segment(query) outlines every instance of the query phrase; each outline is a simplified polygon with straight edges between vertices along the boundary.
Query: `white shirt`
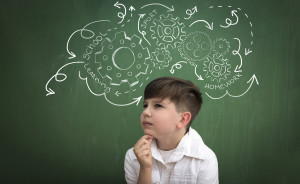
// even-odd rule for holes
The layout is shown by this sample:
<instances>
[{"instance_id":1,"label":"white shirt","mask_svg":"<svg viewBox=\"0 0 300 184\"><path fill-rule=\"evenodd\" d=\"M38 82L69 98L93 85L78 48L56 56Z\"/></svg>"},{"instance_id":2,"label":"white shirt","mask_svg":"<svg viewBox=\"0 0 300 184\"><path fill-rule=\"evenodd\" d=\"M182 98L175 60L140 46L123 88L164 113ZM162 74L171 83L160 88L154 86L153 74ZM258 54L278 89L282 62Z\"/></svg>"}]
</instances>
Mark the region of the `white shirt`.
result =
<instances>
[{"instance_id":1,"label":"white shirt","mask_svg":"<svg viewBox=\"0 0 300 184\"><path fill-rule=\"evenodd\" d=\"M216 156L212 150L205 145L201 137L194 129L190 128L189 132L184 136L170 157L165 161L163 160L156 143L154 138L151 144L152 158L152 183L159 184L169 183L170 184L219 184L218 175L218 164ZM125 161L124 165L126 182L129 184L137 183L138 178L140 169L139 163L133 151L133 147L126 152Z\"/></svg>"}]
</instances>

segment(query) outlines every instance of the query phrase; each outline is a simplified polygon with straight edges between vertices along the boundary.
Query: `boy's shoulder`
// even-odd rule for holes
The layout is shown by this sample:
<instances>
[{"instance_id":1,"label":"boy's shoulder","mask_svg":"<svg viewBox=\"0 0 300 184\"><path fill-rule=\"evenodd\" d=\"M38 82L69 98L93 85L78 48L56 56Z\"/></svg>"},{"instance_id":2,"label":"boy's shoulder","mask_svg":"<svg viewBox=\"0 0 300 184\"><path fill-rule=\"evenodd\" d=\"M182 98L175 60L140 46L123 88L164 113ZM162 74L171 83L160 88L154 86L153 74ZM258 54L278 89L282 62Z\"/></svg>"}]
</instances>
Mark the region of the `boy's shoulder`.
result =
<instances>
[{"instance_id":1,"label":"boy's shoulder","mask_svg":"<svg viewBox=\"0 0 300 184\"><path fill-rule=\"evenodd\" d=\"M205 144L202 138L197 131L190 127L189 132L183 138L178 146L183 152L186 156L188 156L200 159L208 159L215 158L216 156L214 152Z\"/></svg>"}]
</instances>

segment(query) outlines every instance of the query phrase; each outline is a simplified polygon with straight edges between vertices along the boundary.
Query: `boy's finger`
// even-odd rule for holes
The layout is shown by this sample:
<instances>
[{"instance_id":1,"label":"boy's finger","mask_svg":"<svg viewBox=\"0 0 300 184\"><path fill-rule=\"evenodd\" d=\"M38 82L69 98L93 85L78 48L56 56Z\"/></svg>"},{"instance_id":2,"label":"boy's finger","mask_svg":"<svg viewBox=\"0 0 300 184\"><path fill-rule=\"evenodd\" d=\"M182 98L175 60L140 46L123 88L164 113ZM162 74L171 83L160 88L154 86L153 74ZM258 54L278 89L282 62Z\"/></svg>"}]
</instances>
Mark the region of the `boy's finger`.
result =
<instances>
[{"instance_id":1,"label":"boy's finger","mask_svg":"<svg viewBox=\"0 0 300 184\"><path fill-rule=\"evenodd\" d=\"M145 135L141 137L136 144L136 146L138 146L149 142L149 139L153 140L151 139L154 137L147 135ZM150 142L151 144L151 141Z\"/></svg>"},{"instance_id":2,"label":"boy's finger","mask_svg":"<svg viewBox=\"0 0 300 184\"><path fill-rule=\"evenodd\" d=\"M153 136L149 135L145 135L147 136L146 139L148 140L149 139L153 139Z\"/></svg>"},{"instance_id":3,"label":"boy's finger","mask_svg":"<svg viewBox=\"0 0 300 184\"><path fill-rule=\"evenodd\" d=\"M147 149L151 149L150 146L146 145L143 145L139 147L136 147L134 151L137 153L143 150Z\"/></svg>"},{"instance_id":4,"label":"boy's finger","mask_svg":"<svg viewBox=\"0 0 300 184\"><path fill-rule=\"evenodd\" d=\"M144 136L140 138L135 145L136 146L142 145L145 140L145 137Z\"/></svg>"},{"instance_id":5,"label":"boy's finger","mask_svg":"<svg viewBox=\"0 0 300 184\"><path fill-rule=\"evenodd\" d=\"M147 140L151 145L152 139L153 141L153 136L148 136Z\"/></svg>"},{"instance_id":6,"label":"boy's finger","mask_svg":"<svg viewBox=\"0 0 300 184\"><path fill-rule=\"evenodd\" d=\"M143 139L143 140L138 141L135 146L136 147L141 147L142 145L146 145L150 146L150 144L148 140Z\"/></svg>"},{"instance_id":7,"label":"boy's finger","mask_svg":"<svg viewBox=\"0 0 300 184\"><path fill-rule=\"evenodd\" d=\"M142 157L147 156L151 155L151 150L149 148L145 148L147 149L140 150L137 152L135 154L137 158L144 158Z\"/></svg>"}]
</instances>

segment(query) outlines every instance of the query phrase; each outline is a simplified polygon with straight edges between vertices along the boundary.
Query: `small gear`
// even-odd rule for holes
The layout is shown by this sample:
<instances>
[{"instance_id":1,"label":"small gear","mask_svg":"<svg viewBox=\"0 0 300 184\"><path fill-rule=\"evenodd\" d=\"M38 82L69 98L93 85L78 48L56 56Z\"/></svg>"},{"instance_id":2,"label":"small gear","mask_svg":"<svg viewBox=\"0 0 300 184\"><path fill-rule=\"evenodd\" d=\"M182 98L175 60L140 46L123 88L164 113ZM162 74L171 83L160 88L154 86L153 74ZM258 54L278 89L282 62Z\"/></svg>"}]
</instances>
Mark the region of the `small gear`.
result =
<instances>
[{"instance_id":1,"label":"small gear","mask_svg":"<svg viewBox=\"0 0 300 184\"><path fill-rule=\"evenodd\" d=\"M168 66L170 61L171 61L172 57L170 56L170 52L164 48L156 48L155 52L152 52L151 57L151 62L152 62L154 67L157 68L162 69Z\"/></svg>"},{"instance_id":2,"label":"small gear","mask_svg":"<svg viewBox=\"0 0 300 184\"><path fill-rule=\"evenodd\" d=\"M178 51L179 51L182 58L188 60L190 64L195 65L194 62L196 61L200 61L204 59L209 55L213 48L210 38L206 33L195 31L197 32L193 32L187 35L185 39L182 43L181 46L178 47Z\"/></svg>"},{"instance_id":3,"label":"small gear","mask_svg":"<svg viewBox=\"0 0 300 184\"><path fill-rule=\"evenodd\" d=\"M228 64L228 59L224 59L222 56L214 58L208 57L207 56L205 63L204 61L204 66L203 71L207 71L206 76L208 78L210 77L212 82L213 81L216 80L219 84L221 80L221 79L226 80L228 75L230 75L231 72L230 71L231 66L232 65Z\"/></svg>"},{"instance_id":4,"label":"small gear","mask_svg":"<svg viewBox=\"0 0 300 184\"><path fill-rule=\"evenodd\" d=\"M139 81L138 77L142 74L146 74L149 66L148 61L150 57L148 48L144 48L141 43L142 39L135 35L128 37L124 31L115 34L115 38L111 40L107 38L102 42L102 51L95 53L96 57L96 63L100 64L98 71L103 78L108 78L110 81L110 85L121 85L121 83L128 83L130 87L136 85Z\"/></svg>"},{"instance_id":5,"label":"small gear","mask_svg":"<svg viewBox=\"0 0 300 184\"><path fill-rule=\"evenodd\" d=\"M166 48L169 46L173 47L171 48L176 48L176 45L181 43L182 41L182 37L186 35L185 31L183 30L185 26L184 24L179 22L179 17L175 18L170 14L166 15L160 15L160 20L154 19L153 24L154 22L154 26L151 26L150 29L153 33L151 37L157 40L156 44L159 46L163 46L162 45Z\"/></svg>"},{"instance_id":6,"label":"small gear","mask_svg":"<svg viewBox=\"0 0 300 184\"><path fill-rule=\"evenodd\" d=\"M223 56L228 52L229 52L230 45L228 41L226 39L222 38L219 38L213 42L214 48L215 55L216 53L218 57L219 56L221 55Z\"/></svg>"}]
</instances>

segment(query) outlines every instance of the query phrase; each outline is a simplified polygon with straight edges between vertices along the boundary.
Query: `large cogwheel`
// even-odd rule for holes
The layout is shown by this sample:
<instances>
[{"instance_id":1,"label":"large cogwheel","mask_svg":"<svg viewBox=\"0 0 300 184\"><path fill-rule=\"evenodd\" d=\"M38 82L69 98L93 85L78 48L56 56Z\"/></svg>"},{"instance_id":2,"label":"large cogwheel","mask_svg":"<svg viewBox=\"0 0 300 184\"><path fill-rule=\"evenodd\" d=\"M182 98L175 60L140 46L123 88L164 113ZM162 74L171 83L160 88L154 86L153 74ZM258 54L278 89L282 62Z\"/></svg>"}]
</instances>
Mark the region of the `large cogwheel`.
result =
<instances>
[{"instance_id":1,"label":"large cogwheel","mask_svg":"<svg viewBox=\"0 0 300 184\"><path fill-rule=\"evenodd\" d=\"M155 52L152 52L151 55L151 61L154 67L157 68L162 69L168 66L170 61L171 61L172 57L170 56L170 52L164 48L156 48Z\"/></svg>"},{"instance_id":2,"label":"large cogwheel","mask_svg":"<svg viewBox=\"0 0 300 184\"><path fill-rule=\"evenodd\" d=\"M230 71L231 65L229 64L227 59L223 59L223 57L221 56L219 57L213 58L207 57L205 63L204 61L204 66L203 71L207 71L206 76L208 78L210 77L212 82L213 81L216 80L218 83L222 80L220 79L226 80L228 75L230 75L231 72Z\"/></svg>"},{"instance_id":3,"label":"large cogwheel","mask_svg":"<svg viewBox=\"0 0 300 184\"><path fill-rule=\"evenodd\" d=\"M223 56L228 52L229 52L230 45L228 41L227 40L222 38L219 38L213 42L214 48L215 55L216 53L218 57L219 56L221 55Z\"/></svg>"},{"instance_id":4,"label":"large cogwheel","mask_svg":"<svg viewBox=\"0 0 300 184\"><path fill-rule=\"evenodd\" d=\"M182 38L186 35L185 31L183 30L185 26L184 24L179 22L179 17L175 18L170 14L166 15L168 16L162 15L160 15L160 20L154 19L153 24L154 22L154 26L151 26L150 29L153 33L151 37L157 40L156 44L159 46L163 45L166 49L169 46L173 47L171 48L176 48L176 45L181 43L182 42Z\"/></svg>"},{"instance_id":5,"label":"large cogwheel","mask_svg":"<svg viewBox=\"0 0 300 184\"><path fill-rule=\"evenodd\" d=\"M110 81L110 85L121 85L121 83L128 83L130 87L136 85L139 81L138 77L143 74L143 75L147 74L149 65L148 60L150 57L148 48L144 48L141 43L142 39L135 35L131 37L128 37L125 32L118 32L112 40L106 38L102 43L102 50L96 54L96 63L100 63L100 68L99 66L98 71L103 78L108 78Z\"/></svg>"},{"instance_id":6,"label":"large cogwheel","mask_svg":"<svg viewBox=\"0 0 300 184\"><path fill-rule=\"evenodd\" d=\"M187 35L185 40L182 43L178 49L178 50L183 58L188 60L190 64L194 65L195 60L196 61L200 61L204 59L209 55L213 48L213 46L209 36L205 33L196 31L197 32L193 32Z\"/></svg>"}]
</instances>

